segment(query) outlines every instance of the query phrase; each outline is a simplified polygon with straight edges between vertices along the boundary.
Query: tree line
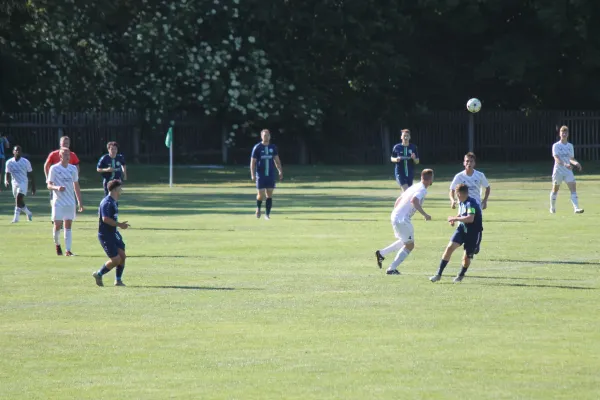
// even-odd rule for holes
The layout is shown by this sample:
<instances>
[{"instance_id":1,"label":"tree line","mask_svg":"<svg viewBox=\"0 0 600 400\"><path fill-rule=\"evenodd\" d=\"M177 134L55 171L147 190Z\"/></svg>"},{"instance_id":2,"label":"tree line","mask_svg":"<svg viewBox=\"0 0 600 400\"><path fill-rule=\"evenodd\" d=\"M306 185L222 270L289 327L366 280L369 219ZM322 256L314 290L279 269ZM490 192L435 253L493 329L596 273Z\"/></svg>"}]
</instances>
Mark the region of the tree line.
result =
<instances>
[{"instance_id":1,"label":"tree line","mask_svg":"<svg viewBox=\"0 0 600 400\"><path fill-rule=\"evenodd\" d=\"M309 135L328 127L380 121L401 121L405 115L463 108L469 97L481 97L485 109L600 109L600 24L600 2L589 0L312 0L297 1L233 0L99 0L91 3L72 0L4 0L0 6L0 112L40 111L136 111L157 122L175 112L190 112L221 121L231 132L231 137L270 124L296 134Z\"/></svg>"}]
</instances>

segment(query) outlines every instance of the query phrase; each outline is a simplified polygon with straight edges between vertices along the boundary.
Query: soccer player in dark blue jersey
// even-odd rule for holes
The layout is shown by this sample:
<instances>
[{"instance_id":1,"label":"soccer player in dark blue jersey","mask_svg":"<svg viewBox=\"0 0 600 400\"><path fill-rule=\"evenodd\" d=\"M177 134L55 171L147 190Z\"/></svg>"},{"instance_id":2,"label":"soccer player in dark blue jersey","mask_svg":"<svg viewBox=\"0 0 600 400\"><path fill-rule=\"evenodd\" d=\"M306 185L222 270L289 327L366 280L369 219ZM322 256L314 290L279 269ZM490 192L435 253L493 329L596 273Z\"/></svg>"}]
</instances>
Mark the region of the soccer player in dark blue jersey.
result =
<instances>
[{"instance_id":1,"label":"soccer player in dark blue jersey","mask_svg":"<svg viewBox=\"0 0 600 400\"><path fill-rule=\"evenodd\" d=\"M417 146L409 143L411 137L409 129L403 129L402 131L401 138L402 142L395 145L392 151L391 162L396 164L395 167L395 177L397 182L401 187L403 191L405 190L413 184L414 170L415 165L419 164L419 158L417 148Z\"/></svg>"},{"instance_id":2,"label":"soccer player in dark blue jersey","mask_svg":"<svg viewBox=\"0 0 600 400\"><path fill-rule=\"evenodd\" d=\"M118 222L118 201L120 197L122 189L120 180L111 180L108 184L109 195L102 200L99 207L99 218L98 239L109 259L100 269L92 274L95 279L98 286L104 286L101 278L116 266L116 275L115 286L125 286L122 280L126 260L125 247L122 236L117 230L117 228L126 229L131 226L126 222Z\"/></svg>"},{"instance_id":3,"label":"soccer player in dark blue jersey","mask_svg":"<svg viewBox=\"0 0 600 400\"><path fill-rule=\"evenodd\" d=\"M124 156L118 153L118 146L117 142L112 141L107 143L108 154L103 155L99 160L97 167L97 172L101 173L103 180L104 193L107 197L109 192L107 186L108 182L112 180L126 180L127 178L126 164Z\"/></svg>"},{"instance_id":4,"label":"soccer player in dark blue jersey","mask_svg":"<svg viewBox=\"0 0 600 400\"><path fill-rule=\"evenodd\" d=\"M283 179L282 167L276 146L270 143L270 134L269 130L265 129L261 131L262 141L254 146L251 155L250 169L251 173L251 180L256 180L257 194L257 200L256 217L260 219L261 211L262 201L266 199L266 208L265 219L270 219L270 214L272 206L272 197L276 180L275 169L277 169L279 181Z\"/></svg>"},{"instance_id":5,"label":"soccer player in dark blue jersey","mask_svg":"<svg viewBox=\"0 0 600 400\"><path fill-rule=\"evenodd\" d=\"M459 224L443 254L437 274L429 278L432 282L436 282L440 280L445 267L448 263L453 252L459 247L464 246L464 252L462 260L462 268L458 276L454 278L454 282L457 283L462 281L474 255L478 253L482 237L483 226L482 221L482 212L478 202L470 196L468 186L464 184L458 184L455 189L459 200L459 211L458 216L452 216L448 217L448 222L453 226L458 222Z\"/></svg>"}]
</instances>

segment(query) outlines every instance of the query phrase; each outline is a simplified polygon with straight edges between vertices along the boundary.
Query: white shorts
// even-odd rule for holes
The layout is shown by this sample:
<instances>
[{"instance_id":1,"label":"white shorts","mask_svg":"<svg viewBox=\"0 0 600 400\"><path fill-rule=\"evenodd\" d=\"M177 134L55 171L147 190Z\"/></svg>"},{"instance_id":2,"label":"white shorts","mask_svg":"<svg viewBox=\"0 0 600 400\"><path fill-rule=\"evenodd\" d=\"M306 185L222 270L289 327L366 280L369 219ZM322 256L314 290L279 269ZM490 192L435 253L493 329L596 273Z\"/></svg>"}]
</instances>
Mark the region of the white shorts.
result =
<instances>
[{"instance_id":1,"label":"white shorts","mask_svg":"<svg viewBox=\"0 0 600 400\"><path fill-rule=\"evenodd\" d=\"M20 194L26 195L28 190L28 183L26 182L20 182L22 183L16 182L12 182L12 189L13 195L15 198Z\"/></svg>"},{"instance_id":2,"label":"white shorts","mask_svg":"<svg viewBox=\"0 0 600 400\"><path fill-rule=\"evenodd\" d=\"M75 220L76 218L76 205L68 206L62 206L52 205L52 221L56 221Z\"/></svg>"},{"instance_id":3,"label":"white shorts","mask_svg":"<svg viewBox=\"0 0 600 400\"><path fill-rule=\"evenodd\" d=\"M400 240L404 243L414 242L414 229L412 224L410 221L403 220L399 221L392 221L393 228L395 237Z\"/></svg>"},{"instance_id":4,"label":"white shorts","mask_svg":"<svg viewBox=\"0 0 600 400\"><path fill-rule=\"evenodd\" d=\"M575 177L572 171L567 169L558 171L553 171L552 180L553 184L558 185L560 185L563 181L567 183L575 182Z\"/></svg>"}]
</instances>

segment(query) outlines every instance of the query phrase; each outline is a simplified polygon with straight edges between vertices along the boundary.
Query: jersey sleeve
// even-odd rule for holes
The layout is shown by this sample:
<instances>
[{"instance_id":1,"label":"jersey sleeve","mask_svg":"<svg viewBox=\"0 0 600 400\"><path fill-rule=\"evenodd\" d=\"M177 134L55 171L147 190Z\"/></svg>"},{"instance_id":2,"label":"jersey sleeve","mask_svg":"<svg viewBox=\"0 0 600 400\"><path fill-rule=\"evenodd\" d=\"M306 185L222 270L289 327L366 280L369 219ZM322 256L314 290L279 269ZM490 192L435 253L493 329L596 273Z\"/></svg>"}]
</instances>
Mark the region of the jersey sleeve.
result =
<instances>
[{"instance_id":1,"label":"jersey sleeve","mask_svg":"<svg viewBox=\"0 0 600 400\"><path fill-rule=\"evenodd\" d=\"M97 164L97 169L101 169L109 167L108 166L105 161L106 157L104 154L103 156L101 156Z\"/></svg>"},{"instance_id":2,"label":"jersey sleeve","mask_svg":"<svg viewBox=\"0 0 600 400\"><path fill-rule=\"evenodd\" d=\"M32 172L32 168L31 164L29 160L25 160L27 161L27 169L26 169L28 173Z\"/></svg>"},{"instance_id":3,"label":"jersey sleeve","mask_svg":"<svg viewBox=\"0 0 600 400\"><path fill-rule=\"evenodd\" d=\"M72 172L73 181L74 183L78 182L79 177L78 174L77 168L75 167L76 168L71 168Z\"/></svg>"},{"instance_id":4,"label":"jersey sleeve","mask_svg":"<svg viewBox=\"0 0 600 400\"><path fill-rule=\"evenodd\" d=\"M399 156L398 149L398 145L394 145L394 146L392 150L392 157L397 157Z\"/></svg>"},{"instance_id":5,"label":"jersey sleeve","mask_svg":"<svg viewBox=\"0 0 600 400\"><path fill-rule=\"evenodd\" d=\"M475 215L476 213L476 208L470 201L465 204L467 213L469 215Z\"/></svg>"},{"instance_id":6,"label":"jersey sleeve","mask_svg":"<svg viewBox=\"0 0 600 400\"><path fill-rule=\"evenodd\" d=\"M417 198L422 203L424 198L425 198L427 192L424 190L418 190L413 197L413 198Z\"/></svg>"},{"instance_id":7,"label":"jersey sleeve","mask_svg":"<svg viewBox=\"0 0 600 400\"><path fill-rule=\"evenodd\" d=\"M556 142L554 145L553 143L552 150L552 156L555 157L557 156L556 152L557 144Z\"/></svg>"},{"instance_id":8,"label":"jersey sleeve","mask_svg":"<svg viewBox=\"0 0 600 400\"><path fill-rule=\"evenodd\" d=\"M55 168L52 167L54 166L50 167L48 175L46 182L48 183L50 182L54 182L54 178L55 172L54 174Z\"/></svg>"},{"instance_id":9,"label":"jersey sleeve","mask_svg":"<svg viewBox=\"0 0 600 400\"><path fill-rule=\"evenodd\" d=\"M101 206L99 210L100 217L106 217L113 218L112 205L113 204L107 201L101 205Z\"/></svg>"},{"instance_id":10,"label":"jersey sleeve","mask_svg":"<svg viewBox=\"0 0 600 400\"><path fill-rule=\"evenodd\" d=\"M126 165L126 161L124 156L121 154L119 155L120 159L121 165L124 166Z\"/></svg>"},{"instance_id":11,"label":"jersey sleeve","mask_svg":"<svg viewBox=\"0 0 600 400\"><path fill-rule=\"evenodd\" d=\"M574 148L572 144L569 144L569 154L570 158L574 158Z\"/></svg>"},{"instance_id":12,"label":"jersey sleeve","mask_svg":"<svg viewBox=\"0 0 600 400\"><path fill-rule=\"evenodd\" d=\"M257 144L253 149L252 151L251 158L255 159L259 159L259 147Z\"/></svg>"},{"instance_id":13,"label":"jersey sleeve","mask_svg":"<svg viewBox=\"0 0 600 400\"><path fill-rule=\"evenodd\" d=\"M278 149L276 145L274 145L272 146L273 152L273 157L278 156Z\"/></svg>"},{"instance_id":14,"label":"jersey sleeve","mask_svg":"<svg viewBox=\"0 0 600 400\"><path fill-rule=\"evenodd\" d=\"M459 177L457 173L453 179L450 185L449 189L451 190L455 190L456 186L459 182Z\"/></svg>"},{"instance_id":15,"label":"jersey sleeve","mask_svg":"<svg viewBox=\"0 0 600 400\"><path fill-rule=\"evenodd\" d=\"M5 172L8 173L12 174L12 160L8 160L5 165Z\"/></svg>"},{"instance_id":16,"label":"jersey sleeve","mask_svg":"<svg viewBox=\"0 0 600 400\"><path fill-rule=\"evenodd\" d=\"M490 186L488 181L486 177L483 173L481 173L481 177L480 179L482 187L487 188Z\"/></svg>"}]
</instances>

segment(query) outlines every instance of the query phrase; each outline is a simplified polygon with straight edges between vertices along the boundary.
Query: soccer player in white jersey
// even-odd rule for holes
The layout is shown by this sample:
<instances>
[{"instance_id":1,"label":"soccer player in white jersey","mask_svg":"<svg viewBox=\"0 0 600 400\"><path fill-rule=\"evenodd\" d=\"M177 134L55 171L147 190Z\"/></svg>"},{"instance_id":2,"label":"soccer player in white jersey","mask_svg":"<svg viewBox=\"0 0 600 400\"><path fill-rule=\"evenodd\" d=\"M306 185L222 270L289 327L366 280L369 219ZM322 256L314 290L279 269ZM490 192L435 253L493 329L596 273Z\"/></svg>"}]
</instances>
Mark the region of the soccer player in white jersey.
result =
<instances>
[{"instance_id":1,"label":"soccer player in white jersey","mask_svg":"<svg viewBox=\"0 0 600 400\"><path fill-rule=\"evenodd\" d=\"M486 177L482 172L475 170L476 160L476 155L472 152L468 152L464 157L463 163L465 170L455 175L455 176L450 186L449 196L451 204L451 208L454 209L458 204L455 189L458 184L464 184L468 186L469 192L469 196L477 201L482 210L487 208L487 203L491 190L491 188ZM483 200L481 198L481 192L482 188L485 188L485 192Z\"/></svg>"},{"instance_id":2,"label":"soccer player in white jersey","mask_svg":"<svg viewBox=\"0 0 600 400\"><path fill-rule=\"evenodd\" d=\"M47 178L47 188L53 192L52 203L53 236L56 247L57 255L62 255L59 236L64 220L64 233L66 252L65 256L71 256L75 255L71 252L72 240L72 223L76 216L76 199L79 206L78 211L83 212L82 201L80 187L78 180L78 172L76 166L69 164L70 156L70 151L67 147L60 148L60 163L51 166Z\"/></svg>"},{"instance_id":3,"label":"soccer player in white jersey","mask_svg":"<svg viewBox=\"0 0 600 400\"><path fill-rule=\"evenodd\" d=\"M414 230L411 219L417 210L428 222L432 217L423 210L422 205L427 192L428 187L433 183L433 170L429 169L424 169L421 174L421 182L408 188L396 201L391 216L391 221L395 236L397 240L386 248L378 250L375 253L378 265L380 269L385 255L397 250L397 255L385 273L391 275L401 275L397 269L400 264L405 260L414 248Z\"/></svg>"},{"instance_id":4,"label":"soccer player in white jersey","mask_svg":"<svg viewBox=\"0 0 600 400\"><path fill-rule=\"evenodd\" d=\"M552 145L552 154L555 160L552 177L553 186L550 195L550 213L556 213L555 207L558 191L562 182L565 181L571 193L571 201L573 205L575 213L584 213L583 209L579 208L578 197L576 191L576 183L572 168L574 166L581 172L582 166L574 157L574 149L572 144L568 142L569 130L567 126L560 127L560 140Z\"/></svg>"},{"instance_id":5,"label":"soccer player in white jersey","mask_svg":"<svg viewBox=\"0 0 600 400\"><path fill-rule=\"evenodd\" d=\"M28 190L28 183L31 179L31 194L35 195L36 190L30 161L21 156L22 150L18 145L14 147L13 152L14 157L10 159L6 162L5 184L7 188L11 183L13 193L15 200L15 204L14 217L11 223L15 223L19 222L19 218L21 211L25 212L29 221L32 221L32 214L25 204L25 200L24 200Z\"/></svg>"}]
</instances>

